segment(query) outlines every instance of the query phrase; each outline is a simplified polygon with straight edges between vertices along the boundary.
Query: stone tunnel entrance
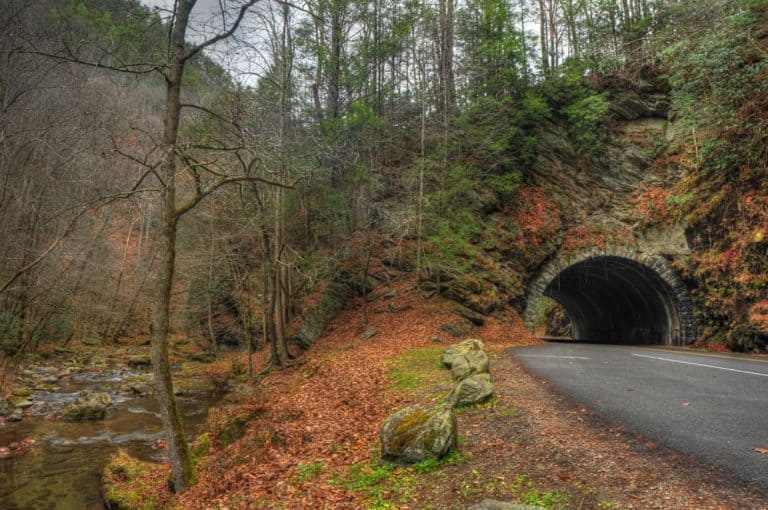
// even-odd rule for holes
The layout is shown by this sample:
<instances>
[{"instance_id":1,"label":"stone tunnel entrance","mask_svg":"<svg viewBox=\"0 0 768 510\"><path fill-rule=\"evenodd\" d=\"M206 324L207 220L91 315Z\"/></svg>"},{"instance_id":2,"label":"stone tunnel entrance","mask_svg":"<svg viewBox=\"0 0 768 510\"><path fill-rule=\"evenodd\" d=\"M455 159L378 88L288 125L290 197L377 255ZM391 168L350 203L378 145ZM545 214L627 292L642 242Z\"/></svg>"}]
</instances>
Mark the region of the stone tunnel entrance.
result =
<instances>
[{"instance_id":1,"label":"stone tunnel entrance","mask_svg":"<svg viewBox=\"0 0 768 510\"><path fill-rule=\"evenodd\" d=\"M534 331L538 302L544 295L560 303L567 313L570 322L572 337L576 340L629 344L655 344L680 345L694 341L694 326L691 303L684 284L663 258L653 257L638 260L634 257L606 254L589 254L566 262L556 261L550 263L530 286L525 317L527 326Z\"/></svg>"}]
</instances>

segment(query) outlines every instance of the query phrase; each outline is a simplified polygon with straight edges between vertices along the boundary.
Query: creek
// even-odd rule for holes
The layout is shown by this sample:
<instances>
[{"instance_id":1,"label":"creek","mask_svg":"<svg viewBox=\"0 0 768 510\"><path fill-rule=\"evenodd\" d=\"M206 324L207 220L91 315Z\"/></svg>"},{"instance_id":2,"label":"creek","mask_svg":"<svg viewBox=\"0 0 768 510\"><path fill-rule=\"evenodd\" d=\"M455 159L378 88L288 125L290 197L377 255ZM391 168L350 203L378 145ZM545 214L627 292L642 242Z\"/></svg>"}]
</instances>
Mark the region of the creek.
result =
<instances>
[{"instance_id":1,"label":"creek","mask_svg":"<svg viewBox=\"0 0 768 510\"><path fill-rule=\"evenodd\" d=\"M0 447L21 443L24 439L34 439L35 445L25 453L0 459L0 508L5 510L58 509L92 510L105 508L102 497L100 478L111 454L121 449L142 460L162 461L166 452L157 445L163 436L159 412L155 399L140 390L149 387L149 372L137 370L108 369L101 372L67 374L54 385L44 385L30 396L34 404L19 422L0 423ZM103 421L66 421L52 418L68 405L84 390L108 392L114 402ZM191 438L205 419L209 408L221 398L221 392L210 389L177 396L184 419L186 430ZM40 373L27 370L29 378L40 377ZM41 367L42 373L55 371L54 367Z\"/></svg>"}]
</instances>

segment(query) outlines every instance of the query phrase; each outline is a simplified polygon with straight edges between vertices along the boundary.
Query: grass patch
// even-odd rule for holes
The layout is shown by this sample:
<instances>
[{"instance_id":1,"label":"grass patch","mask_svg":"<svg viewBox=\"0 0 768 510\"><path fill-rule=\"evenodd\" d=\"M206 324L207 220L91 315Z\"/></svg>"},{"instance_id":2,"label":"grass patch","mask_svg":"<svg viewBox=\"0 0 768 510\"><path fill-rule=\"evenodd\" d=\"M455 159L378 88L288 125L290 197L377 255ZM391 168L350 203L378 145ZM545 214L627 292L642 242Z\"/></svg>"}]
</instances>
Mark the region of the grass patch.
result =
<instances>
[{"instance_id":1,"label":"grass patch","mask_svg":"<svg viewBox=\"0 0 768 510\"><path fill-rule=\"evenodd\" d=\"M394 358L389 366L389 374L396 388L409 390L424 387L438 382L450 380L450 373L441 367L440 358L443 350L442 346L407 350Z\"/></svg>"},{"instance_id":2,"label":"grass patch","mask_svg":"<svg viewBox=\"0 0 768 510\"><path fill-rule=\"evenodd\" d=\"M321 473L325 468L324 462L315 462L308 464L299 464L296 468L297 473L293 480L299 483L304 483L309 481Z\"/></svg>"},{"instance_id":3,"label":"grass patch","mask_svg":"<svg viewBox=\"0 0 768 510\"><path fill-rule=\"evenodd\" d=\"M465 457L454 449L450 454L441 460L431 459L427 459L415 464L406 469L414 471L419 474L424 474L429 473L443 466L454 464L465 460Z\"/></svg>"},{"instance_id":4,"label":"grass patch","mask_svg":"<svg viewBox=\"0 0 768 510\"><path fill-rule=\"evenodd\" d=\"M517 414L517 408L513 406L503 406L498 410L498 414L501 416L506 417L515 417Z\"/></svg>"},{"instance_id":5,"label":"grass patch","mask_svg":"<svg viewBox=\"0 0 768 510\"><path fill-rule=\"evenodd\" d=\"M513 486L513 491L518 494L518 501L523 504L537 506L548 509L556 509L565 507L570 500L571 496L567 493L559 490L542 492L534 486L533 482L528 480L525 476L521 475L517 477Z\"/></svg>"},{"instance_id":6,"label":"grass patch","mask_svg":"<svg viewBox=\"0 0 768 510\"><path fill-rule=\"evenodd\" d=\"M365 508L374 510L395 509L399 508L411 498L415 489L419 484L419 476L427 475L436 471L444 466L464 461L466 457L454 451L442 460L428 459L410 466L401 466L390 463L378 465L376 461L358 464L349 468L348 472L330 480L330 484L340 486L347 490L361 493L367 499Z\"/></svg>"},{"instance_id":7,"label":"grass patch","mask_svg":"<svg viewBox=\"0 0 768 510\"><path fill-rule=\"evenodd\" d=\"M391 509L398 508L395 503L385 498L385 494L387 491L387 484L385 484L397 466L394 464L386 464L378 466L365 463L361 463L350 467L349 470L338 478L332 478L329 483L343 487L345 490L358 492L364 495L368 503L365 507L376 510Z\"/></svg>"}]
</instances>

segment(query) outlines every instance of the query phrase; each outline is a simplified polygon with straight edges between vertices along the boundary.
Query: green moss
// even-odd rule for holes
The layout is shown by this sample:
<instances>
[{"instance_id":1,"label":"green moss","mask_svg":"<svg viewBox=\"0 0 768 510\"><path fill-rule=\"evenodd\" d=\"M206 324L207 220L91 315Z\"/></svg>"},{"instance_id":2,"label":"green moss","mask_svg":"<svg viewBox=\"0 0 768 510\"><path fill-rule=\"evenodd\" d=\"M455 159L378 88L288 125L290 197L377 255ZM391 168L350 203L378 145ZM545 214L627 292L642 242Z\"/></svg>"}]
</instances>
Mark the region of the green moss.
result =
<instances>
[{"instance_id":1,"label":"green moss","mask_svg":"<svg viewBox=\"0 0 768 510\"><path fill-rule=\"evenodd\" d=\"M163 506L158 498L156 488L152 486L152 481L157 479L157 470L161 468L157 464L141 461L130 456L125 451L121 450L116 454L112 456L109 463L105 469L103 479L104 497L108 507L114 510L152 510Z\"/></svg>"},{"instance_id":2,"label":"green moss","mask_svg":"<svg viewBox=\"0 0 768 510\"><path fill-rule=\"evenodd\" d=\"M422 425L428 421L433 415L422 411L416 411L407 415L403 419L397 426L393 432L390 448L396 452L402 452L405 446L413 442L417 437Z\"/></svg>"},{"instance_id":3,"label":"green moss","mask_svg":"<svg viewBox=\"0 0 768 510\"><path fill-rule=\"evenodd\" d=\"M210 449L212 443L211 438L209 433L205 433L200 435L190 447L190 452L193 464L193 465L197 465L201 459L207 455Z\"/></svg>"}]
</instances>

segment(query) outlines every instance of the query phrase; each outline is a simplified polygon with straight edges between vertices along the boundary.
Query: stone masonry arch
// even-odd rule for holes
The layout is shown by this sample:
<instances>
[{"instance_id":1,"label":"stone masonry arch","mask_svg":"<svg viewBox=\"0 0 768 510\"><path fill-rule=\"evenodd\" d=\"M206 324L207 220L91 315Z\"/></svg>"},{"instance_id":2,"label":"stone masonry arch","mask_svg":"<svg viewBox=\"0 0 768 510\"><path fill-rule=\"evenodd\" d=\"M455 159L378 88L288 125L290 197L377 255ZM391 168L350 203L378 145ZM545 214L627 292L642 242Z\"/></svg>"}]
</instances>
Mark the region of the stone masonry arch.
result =
<instances>
[{"instance_id":1,"label":"stone masonry arch","mask_svg":"<svg viewBox=\"0 0 768 510\"><path fill-rule=\"evenodd\" d=\"M574 339L602 342L683 345L695 341L696 331L692 302L685 284L663 256L639 252L636 248L612 246L601 249L596 248L557 256L546 265L529 285L524 316L526 326L534 332L537 307L541 296L547 296L559 302L566 310L571 320Z\"/></svg>"}]
</instances>

